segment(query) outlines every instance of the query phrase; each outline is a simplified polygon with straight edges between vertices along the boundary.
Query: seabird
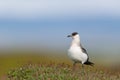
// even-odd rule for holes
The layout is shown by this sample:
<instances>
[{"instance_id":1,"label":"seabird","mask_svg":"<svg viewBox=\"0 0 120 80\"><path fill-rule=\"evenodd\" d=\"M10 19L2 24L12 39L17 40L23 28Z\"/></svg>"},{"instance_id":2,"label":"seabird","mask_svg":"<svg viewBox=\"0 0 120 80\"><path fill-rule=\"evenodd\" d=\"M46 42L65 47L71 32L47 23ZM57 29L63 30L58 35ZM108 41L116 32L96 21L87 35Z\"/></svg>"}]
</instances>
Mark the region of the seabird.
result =
<instances>
[{"instance_id":1,"label":"seabird","mask_svg":"<svg viewBox=\"0 0 120 80\"><path fill-rule=\"evenodd\" d=\"M89 61L89 57L87 52L85 48L83 48L80 41L80 37L78 33L77 32L73 32L72 34L67 36L67 37L71 37L72 38L72 42L70 47L68 51L68 55L70 59L74 62L73 65L74 67L76 63L81 63L83 68L84 63L86 65L94 66L93 65L95 64Z\"/></svg>"}]
</instances>

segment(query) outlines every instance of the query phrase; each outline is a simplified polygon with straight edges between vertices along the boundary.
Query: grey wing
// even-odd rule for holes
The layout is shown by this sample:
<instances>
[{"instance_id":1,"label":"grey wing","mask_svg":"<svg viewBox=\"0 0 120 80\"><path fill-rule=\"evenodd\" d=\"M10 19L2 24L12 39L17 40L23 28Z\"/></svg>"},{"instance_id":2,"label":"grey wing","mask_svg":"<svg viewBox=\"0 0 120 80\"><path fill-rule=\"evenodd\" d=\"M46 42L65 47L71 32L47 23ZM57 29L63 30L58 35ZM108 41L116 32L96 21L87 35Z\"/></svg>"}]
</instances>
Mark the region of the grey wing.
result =
<instances>
[{"instance_id":1,"label":"grey wing","mask_svg":"<svg viewBox=\"0 0 120 80\"><path fill-rule=\"evenodd\" d=\"M84 48L82 48L84 47L80 44L82 51L82 52L87 54L88 56L87 50ZM88 62L89 59L89 55L87 60Z\"/></svg>"},{"instance_id":2,"label":"grey wing","mask_svg":"<svg viewBox=\"0 0 120 80\"><path fill-rule=\"evenodd\" d=\"M87 50L84 48L82 48L84 47L80 44L82 51L82 52L87 54Z\"/></svg>"}]
</instances>

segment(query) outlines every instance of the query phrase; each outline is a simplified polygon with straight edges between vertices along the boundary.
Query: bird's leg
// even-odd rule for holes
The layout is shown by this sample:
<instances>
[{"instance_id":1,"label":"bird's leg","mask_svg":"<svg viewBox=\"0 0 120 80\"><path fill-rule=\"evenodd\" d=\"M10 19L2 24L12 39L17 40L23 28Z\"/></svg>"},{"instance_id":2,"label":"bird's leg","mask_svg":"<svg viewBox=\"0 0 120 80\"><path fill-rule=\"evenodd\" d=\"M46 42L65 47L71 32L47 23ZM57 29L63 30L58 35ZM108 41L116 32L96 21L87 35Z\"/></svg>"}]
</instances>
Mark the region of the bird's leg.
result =
<instances>
[{"instance_id":1,"label":"bird's leg","mask_svg":"<svg viewBox=\"0 0 120 80\"><path fill-rule=\"evenodd\" d=\"M75 63L74 61L73 66L75 66L76 62Z\"/></svg>"},{"instance_id":2,"label":"bird's leg","mask_svg":"<svg viewBox=\"0 0 120 80\"><path fill-rule=\"evenodd\" d=\"M73 70L75 70L76 61L75 63L74 61L73 66Z\"/></svg>"},{"instance_id":3,"label":"bird's leg","mask_svg":"<svg viewBox=\"0 0 120 80\"><path fill-rule=\"evenodd\" d=\"M82 64L82 73L85 74L84 69L84 64Z\"/></svg>"}]
</instances>

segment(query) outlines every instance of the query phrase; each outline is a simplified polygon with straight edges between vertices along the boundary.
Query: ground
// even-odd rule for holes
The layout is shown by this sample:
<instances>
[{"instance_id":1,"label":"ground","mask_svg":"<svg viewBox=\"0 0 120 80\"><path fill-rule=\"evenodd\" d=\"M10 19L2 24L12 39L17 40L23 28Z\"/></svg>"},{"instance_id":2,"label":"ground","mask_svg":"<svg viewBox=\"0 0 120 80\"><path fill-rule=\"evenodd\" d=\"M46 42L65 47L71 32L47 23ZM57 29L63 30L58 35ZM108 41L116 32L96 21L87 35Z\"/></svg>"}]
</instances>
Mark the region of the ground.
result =
<instances>
[{"instance_id":1,"label":"ground","mask_svg":"<svg viewBox=\"0 0 120 80\"><path fill-rule=\"evenodd\" d=\"M60 80L120 80L120 72L118 70L116 71L109 67L105 66L100 66L100 64L95 64L95 66L85 66L84 68L84 72L81 66L81 64L77 64L75 67L75 69L73 69L72 62L73 61L69 60L70 59L61 55L57 56L53 56L39 55L32 55L28 54L30 55L19 55L5 56L1 58L1 73L0 73L2 77L1 76L1 80L57 80L55 79Z\"/></svg>"}]
</instances>

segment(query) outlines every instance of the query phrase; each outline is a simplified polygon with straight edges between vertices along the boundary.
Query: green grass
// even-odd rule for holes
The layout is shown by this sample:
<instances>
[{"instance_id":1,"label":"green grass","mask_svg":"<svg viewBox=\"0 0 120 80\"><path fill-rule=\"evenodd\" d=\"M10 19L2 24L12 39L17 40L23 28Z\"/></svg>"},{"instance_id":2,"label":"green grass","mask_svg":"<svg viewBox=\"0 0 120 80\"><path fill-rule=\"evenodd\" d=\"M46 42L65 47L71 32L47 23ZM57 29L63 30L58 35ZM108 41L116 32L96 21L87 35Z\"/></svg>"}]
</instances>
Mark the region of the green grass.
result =
<instances>
[{"instance_id":1,"label":"green grass","mask_svg":"<svg viewBox=\"0 0 120 80\"><path fill-rule=\"evenodd\" d=\"M74 71L73 69L71 60L68 59L66 55L48 55L48 56L41 54L42 55L34 54L27 54L23 55L24 54L20 55L6 55L0 56L0 76L3 78L0 78L2 80L120 80L120 72L118 71L109 70L109 68L107 67L101 67L98 63L97 65L96 63L94 67L89 66L85 66L84 73L83 72L80 64L78 64L77 63L76 68Z\"/></svg>"},{"instance_id":2,"label":"green grass","mask_svg":"<svg viewBox=\"0 0 120 80\"><path fill-rule=\"evenodd\" d=\"M50 64L43 64L45 65L39 64L40 65L32 64L31 66L31 64L20 67L9 71L8 74L8 80L120 80L120 74L114 74L114 75L107 71L94 68L95 67L85 67L84 69L84 73L83 70L82 71L80 67L79 69L77 65L76 67L78 68L74 70L73 70L71 66L63 63L59 64L52 63Z\"/></svg>"},{"instance_id":3,"label":"green grass","mask_svg":"<svg viewBox=\"0 0 120 80\"><path fill-rule=\"evenodd\" d=\"M62 62L69 63L68 59L67 61L65 57L60 56L56 55L58 56L52 56L54 55L50 56L50 55L47 56L43 54L8 54L6 55L0 55L0 77L6 75L6 73L11 69L15 69L13 68L20 67L21 66L29 63L42 64L53 62L58 63ZM63 58L65 59L62 59Z\"/></svg>"}]
</instances>

